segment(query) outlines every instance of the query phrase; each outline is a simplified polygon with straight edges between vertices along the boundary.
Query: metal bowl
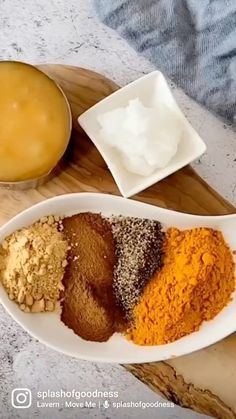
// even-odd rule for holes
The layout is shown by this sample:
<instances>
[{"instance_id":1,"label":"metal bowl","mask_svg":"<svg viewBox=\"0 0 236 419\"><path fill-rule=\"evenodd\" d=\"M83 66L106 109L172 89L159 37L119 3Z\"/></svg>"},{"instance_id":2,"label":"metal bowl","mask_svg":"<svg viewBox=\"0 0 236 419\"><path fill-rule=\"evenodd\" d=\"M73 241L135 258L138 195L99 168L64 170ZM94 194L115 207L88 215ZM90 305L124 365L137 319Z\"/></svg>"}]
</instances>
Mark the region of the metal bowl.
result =
<instances>
[{"instance_id":1,"label":"metal bowl","mask_svg":"<svg viewBox=\"0 0 236 419\"><path fill-rule=\"evenodd\" d=\"M59 165L65 153L69 143L71 135L72 129L72 115L70 105L66 96L64 92L60 86L51 78L46 74L35 66L30 64L19 61L10 61L4 60L6 61L0 61L0 66L2 62L14 63L18 63L35 68L38 71L44 74L48 78L53 81L53 82L63 95L67 107L69 118L69 133L67 141L65 144L65 149L63 154L60 158L56 166L52 168L49 172L37 178L32 179L28 179L21 181L0 181L0 188L11 190L21 190L34 189L50 180L59 170Z\"/></svg>"},{"instance_id":2,"label":"metal bowl","mask_svg":"<svg viewBox=\"0 0 236 419\"><path fill-rule=\"evenodd\" d=\"M13 190L21 190L34 189L49 181L56 173L57 171L57 165L56 167L46 174L34 179L32 179L21 181L8 182L0 181L0 188L4 189Z\"/></svg>"}]
</instances>

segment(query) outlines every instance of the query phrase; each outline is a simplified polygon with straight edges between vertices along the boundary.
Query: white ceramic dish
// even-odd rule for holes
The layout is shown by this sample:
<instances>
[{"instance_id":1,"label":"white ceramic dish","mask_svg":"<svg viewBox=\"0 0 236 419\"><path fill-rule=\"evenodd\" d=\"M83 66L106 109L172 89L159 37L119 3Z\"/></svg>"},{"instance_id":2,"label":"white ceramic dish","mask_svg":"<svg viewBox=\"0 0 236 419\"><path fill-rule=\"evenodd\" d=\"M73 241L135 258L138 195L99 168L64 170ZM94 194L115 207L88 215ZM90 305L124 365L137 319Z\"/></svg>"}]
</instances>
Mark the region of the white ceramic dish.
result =
<instances>
[{"instance_id":1,"label":"white ceramic dish","mask_svg":"<svg viewBox=\"0 0 236 419\"><path fill-rule=\"evenodd\" d=\"M145 189L183 167L203 154L206 150L206 145L191 125L187 120L177 104L165 79L162 73L158 71L154 71L122 88L101 101L89 109L78 118L78 122L93 142L103 157L107 164L121 193L125 197L129 197L136 194ZM146 107L155 107L156 103L161 101L173 110L180 118L182 124L183 132L177 153L166 167L162 169L157 169L152 175L145 177L133 174L127 171L120 162L119 156L115 150L104 142L100 135L100 126L96 117L101 114L119 107L123 107L128 105L129 100L137 98L138 97Z\"/></svg>"},{"instance_id":2,"label":"white ceramic dish","mask_svg":"<svg viewBox=\"0 0 236 419\"><path fill-rule=\"evenodd\" d=\"M186 354L208 346L222 339L236 330L235 316L236 308L236 293L234 293L232 302L215 317L212 321L206 322L201 326L200 330L173 343L160 346L141 347L129 342L120 334L116 334L104 343L98 343L85 341L76 335L61 322L59 314L55 313L27 314L21 311L16 304L10 301L4 289L0 286L0 301L13 318L26 330L37 339L48 346L61 352L82 359L102 362L125 363L134 363L158 361ZM0 242L8 235L16 230L34 222L43 216L53 214L61 214L70 215L74 213L89 211L94 212L101 212L105 215L118 214L129 216L145 217L161 221L165 227L174 226L181 228L187 228L199 226L207 226L222 230L225 238L232 249L236 249L236 215L222 216L215 217L190 215L172 211L111 195L87 193L76 193L56 197L42 202L26 210L15 217L0 229Z\"/></svg>"}]
</instances>

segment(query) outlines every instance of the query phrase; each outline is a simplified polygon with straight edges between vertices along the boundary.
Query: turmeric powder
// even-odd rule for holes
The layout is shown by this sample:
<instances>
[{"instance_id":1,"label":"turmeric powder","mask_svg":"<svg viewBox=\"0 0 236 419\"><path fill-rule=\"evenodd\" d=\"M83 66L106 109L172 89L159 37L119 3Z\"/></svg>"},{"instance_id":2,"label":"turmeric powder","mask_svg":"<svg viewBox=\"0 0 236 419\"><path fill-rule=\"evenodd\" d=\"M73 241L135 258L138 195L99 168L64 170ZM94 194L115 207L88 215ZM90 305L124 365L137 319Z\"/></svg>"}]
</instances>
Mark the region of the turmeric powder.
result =
<instances>
[{"instance_id":1,"label":"turmeric powder","mask_svg":"<svg viewBox=\"0 0 236 419\"><path fill-rule=\"evenodd\" d=\"M229 247L226 243L221 232L207 228L197 228L181 231L175 228L169 228L166 233L164 248L165 252L164 265L161 271L156 272L145 288L142 296L134 310L134 323L128 332L128 338L141 345L155 345L169 343L198 330L203 321L212 319L225 307L230 300L235 287L234 268L233 257Z\"/></svg>"}]
</instances>

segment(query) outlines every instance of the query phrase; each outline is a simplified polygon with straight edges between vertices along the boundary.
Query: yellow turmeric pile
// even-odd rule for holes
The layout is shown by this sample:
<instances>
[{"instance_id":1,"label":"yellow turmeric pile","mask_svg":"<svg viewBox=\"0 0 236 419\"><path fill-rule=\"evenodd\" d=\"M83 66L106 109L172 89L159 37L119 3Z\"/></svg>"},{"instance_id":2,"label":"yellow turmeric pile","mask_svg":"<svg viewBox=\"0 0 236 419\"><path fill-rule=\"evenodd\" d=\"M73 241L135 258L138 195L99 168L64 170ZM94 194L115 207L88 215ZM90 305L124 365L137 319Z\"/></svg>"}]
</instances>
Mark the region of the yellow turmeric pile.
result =
<instances>
[{"instance_id":1,"label":"yellow turmeric pile","mask_svg":"<svg viewBox=\"0 0 236 419\"><path fill-rule=\"evenodd\" d=\"M209 320L216 316L231 299L231 294L235 288L234 265L231 252L223 237L221 232L206 228L198 228L182 231L175 228L171 228L166 232L164 264L163 269L155 274L145 288L142 297L134 309L134 323L128 333L128 338L141 345L152 345L165 344L176 340L192 332L197 331L204 320Z\"/></svg>"}]
</instances>

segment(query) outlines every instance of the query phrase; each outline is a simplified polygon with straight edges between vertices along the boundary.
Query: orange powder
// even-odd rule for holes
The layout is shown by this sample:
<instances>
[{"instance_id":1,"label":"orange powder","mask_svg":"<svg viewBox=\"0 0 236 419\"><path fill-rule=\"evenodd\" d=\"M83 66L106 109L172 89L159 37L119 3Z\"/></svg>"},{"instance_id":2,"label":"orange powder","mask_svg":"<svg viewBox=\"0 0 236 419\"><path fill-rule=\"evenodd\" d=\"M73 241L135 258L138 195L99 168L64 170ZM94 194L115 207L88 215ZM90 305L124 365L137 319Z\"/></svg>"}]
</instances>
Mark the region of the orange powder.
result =
<instances>
[{"instance_id":1,"label":"orange powder","mask_svg":"<svg viewBox=\"0 0 236 419\"><path fill-rule=\"evenodd\" d=\"M164 266L162 270L156 273L145 288L141 299L134 309L134 326L128 331L128 338L141 345L154 345L163 344L174 341L199 329L202 322L214 318L227 304L231 298L231 294L235 288L234 265L231 251L225 242L221 232L206 228L195 228L190 230L180 231L175 228L171 228L166 232Z\"/></svg>"}]
</instances>

